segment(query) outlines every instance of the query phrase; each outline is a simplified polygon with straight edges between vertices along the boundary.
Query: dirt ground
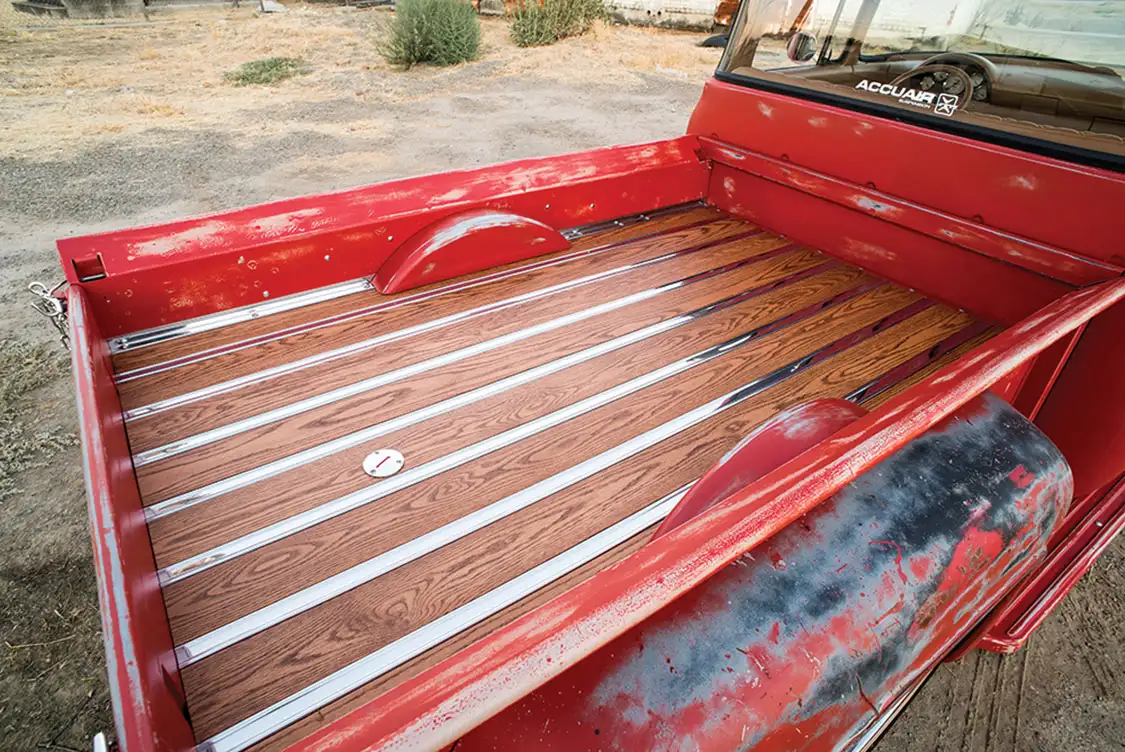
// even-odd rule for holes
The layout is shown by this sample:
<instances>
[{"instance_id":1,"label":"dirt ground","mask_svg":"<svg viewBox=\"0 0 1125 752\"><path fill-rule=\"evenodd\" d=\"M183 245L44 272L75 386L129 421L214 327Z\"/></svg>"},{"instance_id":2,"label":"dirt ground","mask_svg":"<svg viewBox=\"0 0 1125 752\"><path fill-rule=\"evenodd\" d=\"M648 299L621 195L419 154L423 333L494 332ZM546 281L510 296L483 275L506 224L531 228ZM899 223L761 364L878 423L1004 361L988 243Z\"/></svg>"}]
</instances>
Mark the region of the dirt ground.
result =
<instances>
[{"instance_id":1,"label":"dirt ground","mask_svg":"<svg viewBox=\"0 0 1125 752\"><path fill-rule=\"evenodd\" d=\"M55 347L49 327L28 306L27 281L60 279L52 243L56 237L145 223L422 173L679 135L719 52L695 46L705 35L607 27L548 48L521 51L508 41L503 21L485 20L481 60L449 69L391 70L374 51L384 13L291 5L289 13L257 17L249 10L214 9L153 14L151 20L109 24L50 23L12 12L0 2L0 435L0 749L88 749L92 733L111 728L67 361ZM979 654L940 669L878 747L883 752L910 750L1121 750L1125 739L1125 544L1113 547L1023 653L1004 658ZM222 76L243 62L274 55L302 57L310 72L271 87L233 87Z\"/></svg>"}]
</instances>

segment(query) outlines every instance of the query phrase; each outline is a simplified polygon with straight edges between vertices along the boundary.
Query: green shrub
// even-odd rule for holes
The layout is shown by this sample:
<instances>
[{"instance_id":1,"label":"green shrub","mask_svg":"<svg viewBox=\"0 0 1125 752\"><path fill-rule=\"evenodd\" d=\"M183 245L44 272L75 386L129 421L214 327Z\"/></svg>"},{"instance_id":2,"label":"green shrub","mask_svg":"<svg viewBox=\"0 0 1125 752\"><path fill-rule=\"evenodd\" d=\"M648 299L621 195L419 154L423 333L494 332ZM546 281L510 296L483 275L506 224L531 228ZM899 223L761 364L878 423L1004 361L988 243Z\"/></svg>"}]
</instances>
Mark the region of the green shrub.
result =
<instances>
[{"instance_id":1,"label":"green shrub","mask_svg":"<svg viewBox=\"0 0 1125 752\"><path fill-rule=\"evenodd\" d=\"M237 86L260 84L272 84L299 74L307 72L304 62L300 58L278 57L272 57L249 62L242 65L236 70L225 74L225 79Z\"/></svg>"},{"instance_id":2,"label":"green shrub","mask_svg":"<svg viewBox=\"0 0 1125 752\"><path fill-rule=\"evenodd\" d=\"M444 66L469 61L477 56L480 43L480 23L476 12L470 3L463 0L399 0L396 4L394 16L387 37L381 46L381 52L389 63L406 68L418 63L428 63Z\"/></svg>"},{"instance_id":3,"label":"green shrub","mask_svg":"<svg viewBox=\"0 0 1125 752\"><path fill-rule=\"evenodd\" d=\"M564 38L582 35L588 31L593 22L607 16L603 0L525 0L512 15L511 36L518 46L525 47L547 45Z\"/></svg>"},{"instance_id":4,"label":"green shrub","mask_svg":"<svg viewBox=\"0 0 1125 752\"><path fill-rule=\"evenodd\" d=\"M529 0L514 11L511 24L511 38L519 47L528 47L541 46L552 44L560 38L557 33L556 21L546 4L541 4L535 0Z\"/></svg>"}]
</instances>

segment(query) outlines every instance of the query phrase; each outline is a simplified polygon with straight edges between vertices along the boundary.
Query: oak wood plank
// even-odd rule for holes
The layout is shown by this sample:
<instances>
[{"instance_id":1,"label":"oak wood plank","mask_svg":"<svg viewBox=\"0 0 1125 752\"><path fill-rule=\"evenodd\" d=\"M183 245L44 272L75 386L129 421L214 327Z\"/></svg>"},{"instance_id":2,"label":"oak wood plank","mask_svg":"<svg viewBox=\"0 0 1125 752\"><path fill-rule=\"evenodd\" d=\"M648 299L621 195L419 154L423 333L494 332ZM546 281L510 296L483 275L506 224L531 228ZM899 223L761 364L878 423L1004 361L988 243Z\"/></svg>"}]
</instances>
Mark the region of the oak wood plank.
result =
<instances>
[{"instance_id":1,"label":"oak wood plank","mask_svg":"<svg viewBox=\"0 0 1125 752\"><path fill-rule=\"evenodd\" d=\"M511 332L612 299L616 287L632 292L647 289L645 282L659 284L681 278L677 270L692 268L709 269L716 259L740 260L740 249L750 256L785 244L775 236L763 234L749 239L733 241L723 247L700 250L689 258L671 260L615 278L602 280L571 291L481 314L422 334L407 337L234 390L130 421L127 427L132 449L135 453L291 402L296 394L307 397L494 336ZM375 315L287 337L208 361L207 384L192 380L189 365L168 374L178 376L177 394L185 394L199 387L258 372L257 364L266 367L292 362L312 353L320 354L382 334L393 334L415 324L431 322L449 313L458 313L487 302L483 294L456 305L459 293L453 293L440 301L419 301ZM507 299L549 286L545 284L527 284L529 274L502 283L511 294L497 297ZM745 235L748 231L740 225L729 224L729 236ZM430 303L445 307L434 316L423 314ZM715 229L712 240L723 240L728 233Z\"/></svg>"},{"instance_id":2,"label":"oak wood plank","mask_svg":"<svg viewBox=\"0 0 1125 752\"><path fill-rule=\"evenodd\" d=\"M775 369L841 337L874 322L916 300L916 293L886 285L616 402L360 508L168 586L163 593L175 641L184 642L368 558L561 471ZM938 308L919 314L917 326L948 311ZM607 362L606 374L614 372L612 362L629 354L614 353ZM416 447L394 442L409 457Z\"/></svg>"},{"instance_id":3,"label":"oak wood plank","mask_svg":"<svg viewBox=\"0 0 1125 752\"><path fill-rule=\"evenodd\" d=\"M201 553L237 537L369 485L371 480L360 467L366 454L381 446L412 447L406 461L413 467L543 415L673 361L824 300L869 279L859 269L838 266L626 348L612 361L601 358L573 367L426 422L365 443L154 521L149 530L158 566L163 567ZM666 301L650 301L654 320L706 304L765 280L748 277L752 267L706 281L707 289L683 288ZM442 372L411 383L411 388L427 405L442 394L494 380L512 367L511 356L500 352L476 365L475 369L452 380ZM602 335L595 327L579 344L588 345L625 331L630 322L606 321L607 331ZM661 311L656 307L671 304L671 309ZM632 323L639 326L650 322L643 320Z\"/></svg>"},{"instance_id":4,"label":"oak wood plank","mask_svg":"<svg viewBox=\"0 0 1125 752\"><path fill-rule=\"evenodd\" d=\"M564 550L701 474L753 427L780 410L814 397L837 397L915 355L971 322L966 315L936 306L668 440L577 485L445 547L189 667L182 672L196 732L205 737L285 697L300 688L401 637Z\"/></svg>"},{"instance_id":5,"label":"oak wood plank","mask_svg":"<svg viewBox=\"0 0 1125 752\"><path fill-rule=\"evenodd\" d=\"M734 261L750 258L789 244L773 235L760 235L692 253L688 258L671 260L627 274L624 278L605 279L577 290L476 316L415 337L400 339L287 374L271 378L229 392L198 400L179 407L130 421L127 427L133 453L140 452L275 408L470 345L607 302ZM324 353L337 345L335 331L327 329L308 334L322 341L317 350ZM628 308L615 312L619 316L631 315ZM539 286L526 288L524 292L536 290Z\"/></svg>"},{"instance_id":6,"label":"oak wood plank","mask_svg":"<svg viewBox=\"0 0 1125 752\"><path fill-rule=\"evenodd\" d=\"M226 424L230 418L263 411L265 405L278 406L445 353L601 303L786 246L784 242L771 236L761 236L732 242L590 286L579 295L552 297L521 306L518 315L503 310L450 326L441 333L394 344L219 397L217 414L207 416L212 424ZM414 378L360 394L138 468L137 477L143 501L146 505L227 477L408 411L401 398ZM509 369L521 370L531 365L530 360L549 361L554 355L541 346L538 336L502 348L508 354ZM166 436L176 432L168 414L160 414L139 423L150 425L149 441L156 444L161 430ZM569 342L582 337L592 323L588 320L567 326ZM449 366L447 372L461 374L474 367L474 357ZM606 314L607 319L625 320L633 315L626 307ZM138 451L137 438L140 425L127 425L134 452ZM180 412L209 410L208 403L185 406ZM766 271L777 268L775 258L764 262Z\"/></svg>"},{"instance_id":7,"label":"oak wood plank","mask_svg":"<svg viewBox=\"0 0 1125 752\"><path fill-rule=\"evenodd\" d=\"M123 406L129 409L320 352L458 312L484 304L657 256L667 252L750 231L754 228L741 220L722 219L648 239L643 238L606 252L578 258L562 264L534 269L476 287L462 288L421 300L411 300L402 305L384 307L384 303L395 300L394 296L381 296L375 303L381 307L324 327L288 334L281 338L271 338L260 344L136 379L117 383ZM418 293L409 291L399 295L406 296Z\"/></svg>"},{"instance_id":8,"label":"oak wood plank","mask_svg":"<svg viewBox=\"0 0 1125 752\"><path fill-rule=\"evenodd\" d=\"M1003 327L995 327L961 344L896 384L892 385L884 391L862 402L862 406L869 411L874 411L891 399L901 393L950 364L1003 331Z\"/></svg>"}]
</instances>

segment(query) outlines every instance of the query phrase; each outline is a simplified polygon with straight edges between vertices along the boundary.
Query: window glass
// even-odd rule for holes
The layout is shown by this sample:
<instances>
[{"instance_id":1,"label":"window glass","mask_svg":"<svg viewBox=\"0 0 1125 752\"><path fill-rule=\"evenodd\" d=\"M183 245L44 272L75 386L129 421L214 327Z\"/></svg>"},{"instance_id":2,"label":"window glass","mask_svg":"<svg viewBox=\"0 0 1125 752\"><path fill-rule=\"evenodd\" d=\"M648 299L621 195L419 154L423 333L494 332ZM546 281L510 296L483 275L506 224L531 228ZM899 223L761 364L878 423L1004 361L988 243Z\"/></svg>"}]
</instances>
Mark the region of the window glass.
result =
<instances>
[{"instance_id":1,"label":"window glass","mask_svg":"<svg viewBox=\"0 0 1125 752\"><path fill-rule=\"evenodd\" d=\"M947 119L1090 150L1125 155L1125 0L743 0L719 69L731 75L790 84L921 113L937 122Z\"/></svg>"}]
</instances>

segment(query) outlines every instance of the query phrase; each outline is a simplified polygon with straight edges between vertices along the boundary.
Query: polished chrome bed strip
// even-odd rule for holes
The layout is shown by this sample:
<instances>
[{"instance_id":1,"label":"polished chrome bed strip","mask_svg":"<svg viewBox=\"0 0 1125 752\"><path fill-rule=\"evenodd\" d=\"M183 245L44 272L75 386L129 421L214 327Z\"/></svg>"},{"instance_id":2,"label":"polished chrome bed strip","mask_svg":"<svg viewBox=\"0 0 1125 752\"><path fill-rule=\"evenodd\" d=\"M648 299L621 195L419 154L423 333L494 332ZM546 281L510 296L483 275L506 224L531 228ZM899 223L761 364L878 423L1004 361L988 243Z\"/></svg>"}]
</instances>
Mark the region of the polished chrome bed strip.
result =
<instances>
[{"instance_id":1,"label":"polished chrome bed strip","mask_svg":"<svg viewBox=\"0 0 1125 752\"><path fill-rule=\"evenodd\" d=\"M166 411L193 402L223 394L348 356L484 315L607 279L686 255L763 234L761 230L749 230L743 233L715 240L554 285L391 332L344 346L318 353L296 360L129 410L124 413L125 420L130 421Z\"/></svg>"},{"instance_id":2,"label":"polished chrome bed strip","mask_svg":"<svg viewBox=\"0 0 1125 752\"><path fill-rule=\"evenodd\" d=\"M950 336L937 343L928 350L908 360L865 384L846 396L846 400L859 403L873 398L917 372L961 345L986 332L992 326L983 322L974 322Z\"/></svg>"},{"instance_id":3,"label":"polished chrome bed strip","mask_svg":"<svg viewBox=\"0 0 1125 752\"><path fill-rule=\"evenodd\" d=\"M738 293L705 306L648 326L486 385L338 438L146 507L146 520L150 522L230 492L253 484L393 432L477 402L615 351L746 301L838 267L838 262L829 261L755 288ZM874 289L881 284L874 279L830 297L824 303L834 305Z\"/></svg>"},{"instance_id":4,"label":"polished chrome bed strip","mask_svg":"<svg viewBox=\"0 0 1125 752\"><path fill-rule=\"evenodd\" d=\"M108 343L111 354L129 351L183 337L223 328L235 324L339 298L348 295L374 289L369 279L358 279L282 297L276 299L203 316L172 324L152 328L109 339Z\"/></svg>"},{"instance_id":5,"label":"polished chrome bed strip","mask_svg":"<svg viewBox=\"0 0 1125 752\"><path fill-rule=\"evenodd\" d=\"M718 221L721 217L716 216L683 225L612 242L548 259L532 260L527 264L514 269L497 272L477 278L453 282L436 289L406 295L373 305L288 327L265 334L214 347L167 361L118 373L115 377L116 383L123 383L222 355L299 333L311 331L344 321L371 315L407 304L474 287L542 268L563 264L577 259L601 254L635 242L643 241ZM669 215L688 211L702 205L699 201L663 210L634 216L638 218L634 223L622 218L622 224L607 229L625 227ZM210 316L118 337L119 340L161 330L194 325ZM217 317L249 310L253 314L231 324L265 315L259 309L267 303L211 315ZM202 329L166 337L163 341L222 327L230 324L220 324ZM329 288L321 288L280 299L276 302L303 295L312 296ZM137 349L144 345L138 343L120 347L112 352ZM307 300L303 305L330 300L339 295ZM581 232L567 239L573 240L597 233ZM295 305L271 313L275 313L299 307ZM357 280L346 284L358 284L369 280ZM374 289L368 282L366 289Z\"/></svg>"},{"instance_id":6,"label":"polished chrome bed strip","mask_svg":"<svg viewBox=\"0 0 1125 752\"><path fill-rule=\"evenodd\" d=\"M818 304L786 318L743 334L546 415L386 479L376 485L361 489L279 521L158 571L159 582L163 586L176 582L366 505L427 479L552 428L664 380L721 356L778 329L805 318L823 307ZM772 386L797 373L933 305L930 301L920 300L870 325L850 334L758 379L722 399L742 400Z\"/></svg>"},{"instance_id":7,"label":"polished chrome bed strip","mask_svg":"<svg viewBox=\"0 0 1125 752\"><path fill-rule=\"evenodd\" d=\"M202 743L200 749L215 752L240 752L437 645L508 607L618 546L666 517L690 488L688 484L554 557L519 575L485 594L446 614L219 733Z\"/></svg>"},{"instance_id":8,"label":"polished chrome bed strip","mask_svg":"<svg viewBox=\"0 0 1125 752\"><path fill-rule=\"evenodd\" d=\"M406 366L202 432L134 455L134 466L141 467L264 426L277 422L485 353L647 300L704 280L793 251L797 246L787 245L753 257L747 258L553 319Z\"/></svg>"}]
</instances>

